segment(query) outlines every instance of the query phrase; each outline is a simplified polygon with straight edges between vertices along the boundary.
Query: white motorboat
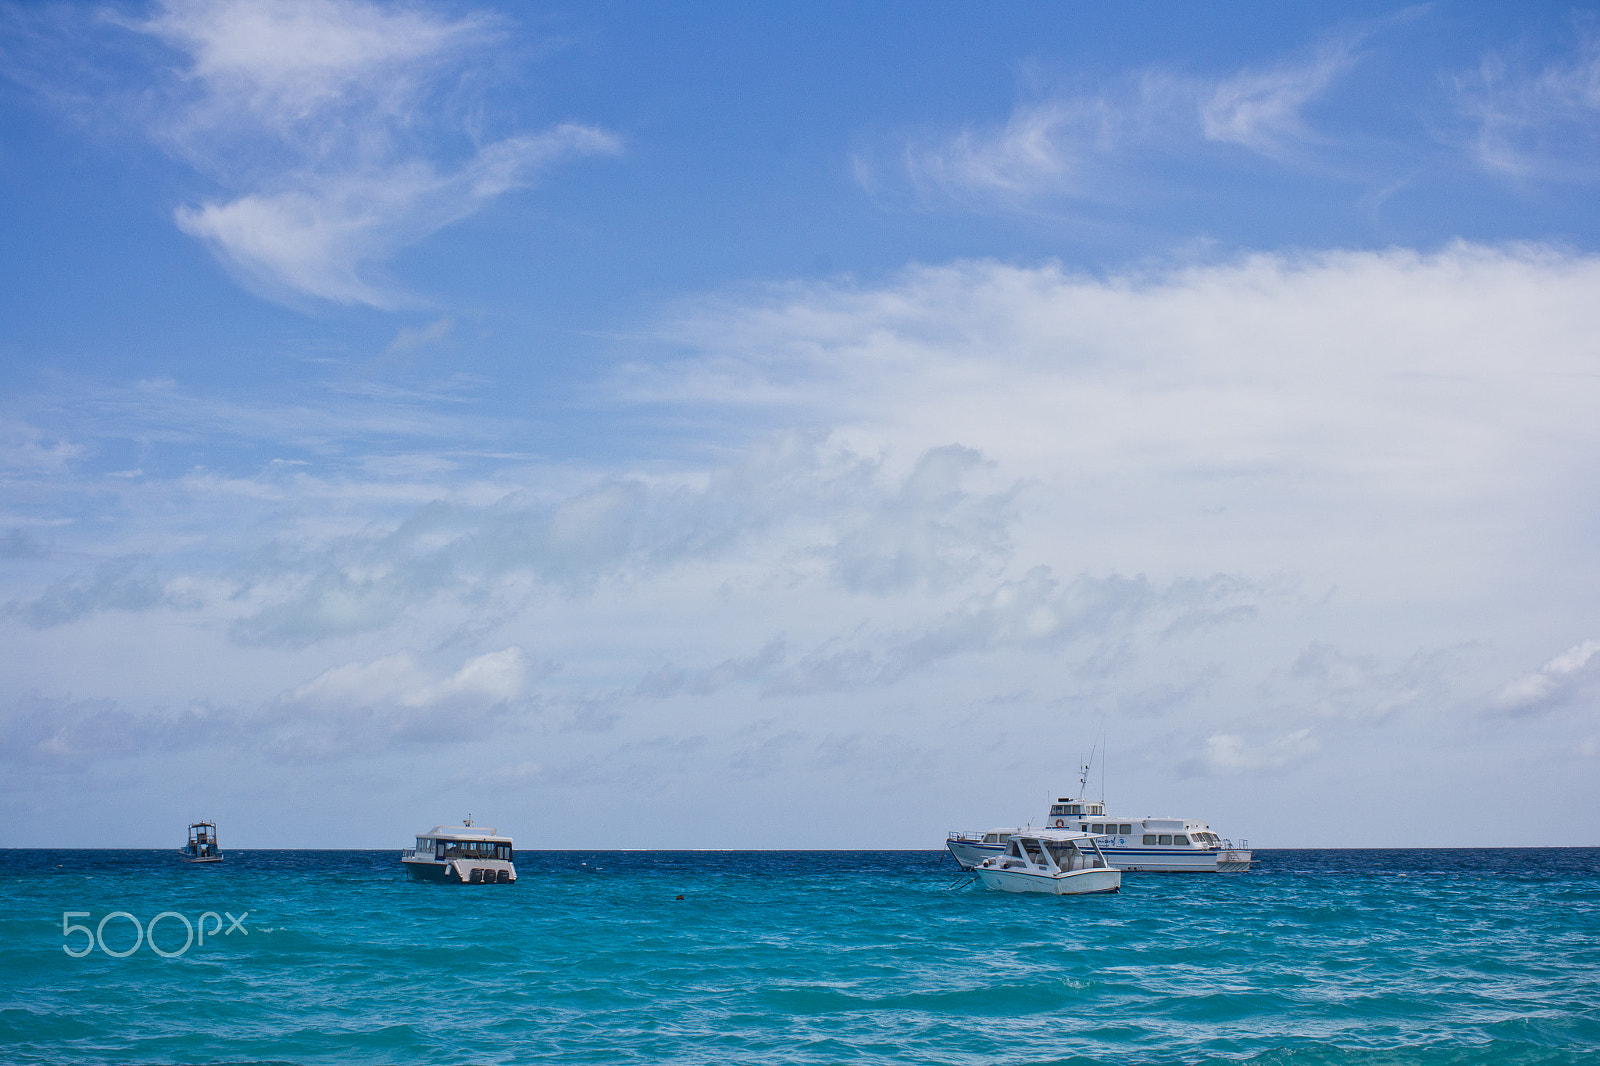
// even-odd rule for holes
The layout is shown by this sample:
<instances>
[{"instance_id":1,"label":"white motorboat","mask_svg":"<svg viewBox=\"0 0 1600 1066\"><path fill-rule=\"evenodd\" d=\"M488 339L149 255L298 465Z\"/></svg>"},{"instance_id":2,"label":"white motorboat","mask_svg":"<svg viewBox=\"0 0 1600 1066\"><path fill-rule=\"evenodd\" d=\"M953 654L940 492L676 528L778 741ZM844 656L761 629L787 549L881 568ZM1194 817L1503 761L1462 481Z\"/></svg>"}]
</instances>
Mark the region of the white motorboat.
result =
<instances>
[{"instance_id":1,"label":"white motorboat","mask_svg":"<svg viewBox=\"0 0 1600 1066\"><path fill-rule=\"evenodd\" d=\"M219 848L215 823L203 821L191 824L188 833L188 843L179 851L183 861L190 863L216 863L224 860Z\"/></svg>"},{"instance_id":2,"label":"white motorboat","mask_svg":"<svg viewBox=\"0 0 1600 1066\"><path fill-rule=\"evenodd\" d=\"M1079 798L1059 798L1050 805L1044 828L1092 833L1098 838L1102 851L1114 866L1126 872L1247 872L1253 859L1247 840L1239 846L1213 832L1208 823L1180 818L1108 815L1104 803L1084 799L1081 789ZM973 869L988 858L1005 853L1009 836L1032 831L1031 827L1010 826L978 832L951 831L946 847L962 868ZM1086 766L1080 779L1081 786L1088 776Z\"/></svg>"},{"instance_id":3,"label":"white motorboat","mask_svg":"<svg viewBox=\"0 0 1600 1066\"><path fill-rule=\"evenodd\" d=\"M516 882L513 840L492 827L474 827L469 816L461 826L435 826L427 833L417 835L415 847L402 850L401 860L410 879L465 884L503 884Z\"/></svg>"},{"instance_id":4,"label":"white motorboat","mask_svg":"<svg viewBox=\"0 0 1600 1066\"><path fill-rule=\"evenodd\" d=\"M1101 851L1095 834L1061 829L1044 829L1013 834L1007 840L1003 854L987 857L972 870L987 887L1002 891L1068 895L1114 893L1120 890L1121 871L1113 867Z\"/></svg>"}]
</instances>

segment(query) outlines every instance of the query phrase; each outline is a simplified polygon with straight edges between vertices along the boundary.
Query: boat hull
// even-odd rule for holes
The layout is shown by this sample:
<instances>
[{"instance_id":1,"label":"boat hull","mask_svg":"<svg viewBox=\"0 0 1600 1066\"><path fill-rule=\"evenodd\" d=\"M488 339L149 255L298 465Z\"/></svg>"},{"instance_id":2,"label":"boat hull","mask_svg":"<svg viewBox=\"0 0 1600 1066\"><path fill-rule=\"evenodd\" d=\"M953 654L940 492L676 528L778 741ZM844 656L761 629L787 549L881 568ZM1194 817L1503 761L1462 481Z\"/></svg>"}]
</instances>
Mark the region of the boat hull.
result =
<instances>
[{"instance_id":1,"label":"boat hull","mask_svg":"<svg viewBox=\"0 0 1600 1066\"><path fill-rule=\"evenodd\" d=\"M457 884L499 884L516 883L516 873L513 863L499 860L482 861L462 860L437 861L406 858L401 861L410 880Z\"/></svg>"},{"instance_id":2,"label":"boat hull","mask_svg":"<svg viewBox=\"0 0 1600 1066\"><path fill-rule=\"evenodd\" d=\"M1121 871L1113 868L1088 869L1054 873L1016 869L1002 869L979 867L974 871L985 886L991 889L1015 893L1035 893L1061 895L1077 895L1114 893L1120 890Z\"/></svg>"}]
</instances>

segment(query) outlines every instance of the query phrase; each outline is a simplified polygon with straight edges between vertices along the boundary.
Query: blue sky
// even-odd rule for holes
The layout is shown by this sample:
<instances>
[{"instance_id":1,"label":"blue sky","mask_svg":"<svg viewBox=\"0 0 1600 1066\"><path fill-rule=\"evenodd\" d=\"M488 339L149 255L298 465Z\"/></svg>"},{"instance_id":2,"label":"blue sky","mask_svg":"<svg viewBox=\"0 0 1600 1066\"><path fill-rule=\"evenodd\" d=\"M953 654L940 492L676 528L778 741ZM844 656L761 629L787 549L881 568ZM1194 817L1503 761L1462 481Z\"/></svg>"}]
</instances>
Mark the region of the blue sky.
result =
<instances>
[{"instance_id":1,"label":"blue sky","mask_svg":"<svg viewBox=\"0 0 1600 1066\"><path fill-rule=\"evenodd\" d=\"M214 816L236 846L387 846L465 811L547 847L933 847L946 829L1034 818L1099 745L1108 800L1134 814L1186 814L1258 845L1591 844L1600 805L1600 571L1595 567L1599 302L1600 14L1593 5L871 5L375 4L337 0L0 5L0 791L9 845L165 846L191 817Z\"/></svg>"}]
</instances>

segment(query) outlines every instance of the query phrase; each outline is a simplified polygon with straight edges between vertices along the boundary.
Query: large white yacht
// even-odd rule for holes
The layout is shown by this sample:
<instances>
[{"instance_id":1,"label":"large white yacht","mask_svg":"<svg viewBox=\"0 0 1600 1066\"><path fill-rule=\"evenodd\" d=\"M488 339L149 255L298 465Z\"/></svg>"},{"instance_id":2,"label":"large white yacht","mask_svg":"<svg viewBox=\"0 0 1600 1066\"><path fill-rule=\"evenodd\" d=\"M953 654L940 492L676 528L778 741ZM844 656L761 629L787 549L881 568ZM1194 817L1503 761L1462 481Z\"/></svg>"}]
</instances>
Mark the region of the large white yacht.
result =
<instances>
[{"instance_id":1,"label":"large white yacht","mask_svg":"<svg viewBox=\"0 0 1600 1066\"><path fill-rule=\"evenodd\" d=\"M1050 805L1045 827L1094 834L1099 840L1100 850L1113 866L1128 872L1248 872L1253 859L1246 840L1238 846L1214 833L1207 823L1179 818L1108 815L1104 803L1085 799L1081 794L1076 798L1061 797ZM973 869L989 858L1005 854L1011 837L1031 830L1027 827L1004 827L977 833L951 831L946 847L963 869Z\"/></svg>"},{"instance_id":2,"label":"large white yacht","mask_svg":"<svg viewBox=\"0 0 1600 1066\"><path fill-rule=\"evenodd\" d=\"M427 833L417 835L415 848L403 849L401 860L410 879L470 884L515 883L516 877L512 837L500 835L494 827L474 827L470 815L461 826L435 826Z\"/></svg>"}]
</instances>

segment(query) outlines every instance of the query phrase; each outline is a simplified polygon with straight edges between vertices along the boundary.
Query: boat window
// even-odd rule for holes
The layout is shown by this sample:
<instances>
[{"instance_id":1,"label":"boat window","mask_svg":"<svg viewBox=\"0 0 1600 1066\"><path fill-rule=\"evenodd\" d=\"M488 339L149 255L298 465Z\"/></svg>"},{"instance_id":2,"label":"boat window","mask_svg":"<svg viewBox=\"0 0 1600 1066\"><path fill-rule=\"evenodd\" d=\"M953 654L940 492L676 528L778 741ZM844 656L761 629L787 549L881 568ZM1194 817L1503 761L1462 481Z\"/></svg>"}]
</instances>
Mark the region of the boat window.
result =
<instances>
[{"instance_id":1,"label":"boat window","mask_svg":"<svg viewBox=\"0 0 1600 1066\"><path fill-rule=\"evenodd\" d=\"M1155 845L1157 842L1157 836L1153 834L1144 834L1141 842L1145 845Z\"/></svg>"},{"instance_id":2,"label":"boat window","mask_svg":"<svg viewBox=\"0 0 1600 1066\"><path fill-rule=\"evenodd\" d=\"M1132 825L1127 823L1123 823L1119 825L1118 832L1121 835L1130 835L1132 831Z\"/></svg>"},{"instance_id":3,"label":"boat window","mask_svg":"<svg viewBox=\"0 0 1600 1066\"><path fill-rule=\"evenodd\" d=\"M1066 805L1059 804L1055 805L1052 805L1050 809L1050 815L1055 816L1064 815L1068 813Z\"/></svg>"},{"instance_id":4,"label":"boat window","mask_svg":"<svg viewBox=\"0 0 1600 1066\"><path fill-rule=\"evenodd\" d=\"M1158 837L1158 845L1171 845L1173 842L1173 838L1171 834L1160 834Z\"/></svg>"},{"instance_id":5,"label":"boat window","mask_svg":"<svg viewBox=\"0 0 1600 1066\"><path fill-rule=\"evenodd\" d=\"M995 833L988 833L983 838L983 842L988 843L995 843L999 842L999 834Z\"/></svg>"},{"instance_id":6,"label":"boat window","mask_svg":"<svg viewBox=\"0 0 1600 1066\"><path fill-rule=\"evenodd\" d=\"M1190 840L1188 836L1180 834L1174 836L1173 841L1174 845L1187 846L1190 844Z\"/></svg>"},{"instance_id":7,"label":"boat window","mask_svg":"<svg viewBox=\"0 0 1600 1066\"><path fill-rule=\"evenodd\" d=\"M1079 823L1079 831L1085 832L1089 831L1089 823Z\"/></svg>"},{"instance_id":8,"label":"boat window","mask_svg":"<svg viewBox=\"0 0 1600 1066\"><path fill-rule=\"evenodd\" d=\"M1103 833L1105 828L1103 824L1099 823L1095 823L1091 825L1090 831L1097 834Z\"/></svg>"}]
</instances>

